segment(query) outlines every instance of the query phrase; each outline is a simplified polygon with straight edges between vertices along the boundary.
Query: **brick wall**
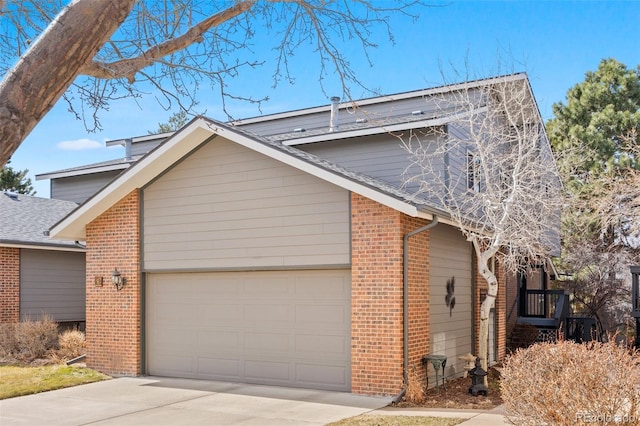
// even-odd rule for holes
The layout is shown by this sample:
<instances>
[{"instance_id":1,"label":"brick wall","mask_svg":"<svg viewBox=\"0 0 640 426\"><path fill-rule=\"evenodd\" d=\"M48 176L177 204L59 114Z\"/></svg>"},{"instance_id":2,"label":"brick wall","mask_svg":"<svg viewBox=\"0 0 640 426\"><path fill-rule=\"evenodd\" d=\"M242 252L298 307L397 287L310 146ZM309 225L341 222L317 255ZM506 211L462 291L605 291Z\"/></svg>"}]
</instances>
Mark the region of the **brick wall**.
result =
<instances>
[{"instance_id":1,"label":"brick wall","mask_svg":"<svg viewBox=\"0 0 640 426\"><path fill-rule=\"evenodd\" d=\"M409 269L408 273L409 309L409 334L408 361L409 371L416 373L416 379L421 383L425 383L426 377L426 370L422 364L422 357L430 352L429 347L430 328L429 321L429 303L430 299L429 288L429 231L424 231L409 238L408 263ZM428 221L402 215L404 235L428 224Z\"/></svg>"},{"instance_id":2,"label":"brick wall","mask_svg":"<svg viewBox=\"0 0 640 426\"><path fill-rule=\"evenodd\" d=\"M20 248L0 247L0 323L12 323L19 322L20 318Z\"/></svg>"},{"instance_id":3,"label":"brick wall","mask_svg":"<svg viewBox=\"0 0 640 426\"><path fill-rule=\"evenodd\" d=\"M403 387L403 360L402 243L402 222L400 213L357 194L351 194L352 233L352 350L352 392L357 394L384 395L398 394Z\"/></svg>"},{"instance_id":4,"label":"brick wall","mask_svg":"<svg viewBox=\"0 0 640 426\"><path fill-rule=\"evenodd\" d=\"M140 239L139 220L139 192L133 191L88 225L86 229L86 282L86 325L87 365L105 373L115 375L141 375L140 329L141 319L139 243ZM118 292L111 283L111 275L115 267L126 279L126 285ZM96 277L102 277L103 285L98 287L95 283Z\"/></svg>"},{"instance_id":5,"label":"brick wall","mask_svg":"<svg viewBox=\"0 0 640 426\"><path fill-rule=\"evenodd\" d=\"M352 234L352 393L379 395L394 395L400 392L403 386L403 235L425 225L428 221L412 218L357 194L351 194ZM414 367L420 380L424 380L424 370L421 365L421 357L428 353L429 339L428 237L429 231L413 236L409 241L409 368Z\"/></svg>"}]
</instances>

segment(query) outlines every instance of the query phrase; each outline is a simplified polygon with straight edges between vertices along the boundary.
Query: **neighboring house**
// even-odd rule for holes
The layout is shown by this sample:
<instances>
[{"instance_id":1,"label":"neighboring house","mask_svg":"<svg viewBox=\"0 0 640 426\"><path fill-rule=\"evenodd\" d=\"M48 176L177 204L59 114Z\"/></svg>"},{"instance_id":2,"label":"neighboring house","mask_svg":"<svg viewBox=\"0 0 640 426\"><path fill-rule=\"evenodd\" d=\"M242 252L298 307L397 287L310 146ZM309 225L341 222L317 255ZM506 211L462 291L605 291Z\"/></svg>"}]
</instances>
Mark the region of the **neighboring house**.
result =
<instances>
[{"instance_id":1,"label":"neighboring house","mask_svg":"<svg viewBox=\"0 0 640 426\"><path fill-rule=\"evenodd\" d=\"M51 173L52 192L72 194L82 175L91 176L96 194L85 193L86 202L51 228L52 238L87 242L87 365L112 374L170 376L348 391L353 393L391 395L400 393L408 369L425 379L422 357L430 353L447 355L445 375L451 378L464 372L459 356L477 350L479 307L486 285L476 272L472 247L437 206L415 194L415 188L403 185L402 175L408 165L408 155L390 132L447 127L452 118L436 107L433 97L453 89L444 87L357 101L357 108L332 105L266 116L225 124L199 116L176 133L109 142L127 145L128 160ZM500 289L491 329L493 362L505 356L507 299L517 297L507 289L507 274L497 266ZM471 88L503 81L529 85L524 73L466 84ZM115 268L127 280L120 291L110 283ZM99 179L116 170L123 171L106 185ZM434 133L424 141L436 144L442 142ZM451 294L451 281L455 281L455 294ZM448 303L455 296L455 307Z\"/></svg>"},{"instance_id":2,"label":"neighboring house","mask_svg":"<svg viewBox=\"0 0 640 426\"><path fill-rule=\"evenodd\" d=\"M76 203L60 200L48 199L26 195L3 192L0 197L0 323L16 322L30 318L37 319L46 314L55 321L81 326L85 319L85 261L84 246L74 241L52 240L47 235L50 227L77 207Z\"/></svg>"}]
</instances>

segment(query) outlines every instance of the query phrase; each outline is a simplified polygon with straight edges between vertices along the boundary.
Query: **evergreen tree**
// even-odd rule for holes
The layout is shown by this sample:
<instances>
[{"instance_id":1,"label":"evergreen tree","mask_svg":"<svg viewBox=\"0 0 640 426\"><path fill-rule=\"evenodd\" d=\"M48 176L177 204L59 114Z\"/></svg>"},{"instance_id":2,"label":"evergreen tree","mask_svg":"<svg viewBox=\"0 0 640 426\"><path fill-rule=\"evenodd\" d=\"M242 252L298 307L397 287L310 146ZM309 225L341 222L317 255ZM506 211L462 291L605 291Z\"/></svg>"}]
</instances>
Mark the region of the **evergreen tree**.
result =
<instances>
[{"instance_id":1,"label":"evergreen tree","mask_svg":"<svg viewBox=\"0 0 640 426\"><path fill-rule=\"evenodd\" d=\"M36 193L33 188L31 181L31 179L26 177L28 173L28 169L18 171L7 165L0 170L0 190L13 192L28 195L35 195Z\"/></svg>"}]
</instances>

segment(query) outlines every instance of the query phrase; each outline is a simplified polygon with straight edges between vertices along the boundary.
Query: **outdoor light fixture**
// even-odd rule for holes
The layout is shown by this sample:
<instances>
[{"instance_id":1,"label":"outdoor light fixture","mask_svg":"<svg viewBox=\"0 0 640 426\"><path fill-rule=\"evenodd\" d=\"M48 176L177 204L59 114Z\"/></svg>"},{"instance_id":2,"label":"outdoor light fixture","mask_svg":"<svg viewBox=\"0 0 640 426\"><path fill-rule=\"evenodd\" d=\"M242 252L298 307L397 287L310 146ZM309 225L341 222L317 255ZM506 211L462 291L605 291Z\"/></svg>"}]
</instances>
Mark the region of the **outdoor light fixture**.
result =
<instances>
[{"instance_id":1,"label":"outdoor light fixture","mask_svg":"<svg viewBox=\"0 0 640 426\"><path fill-rule=\"evenodd\" d=\"M117 269L116 267L112 273L112 283L115 287L117 291L121 290L124 285L125 285L126 281L126 280Z\"/></svg>"}]
</instances>

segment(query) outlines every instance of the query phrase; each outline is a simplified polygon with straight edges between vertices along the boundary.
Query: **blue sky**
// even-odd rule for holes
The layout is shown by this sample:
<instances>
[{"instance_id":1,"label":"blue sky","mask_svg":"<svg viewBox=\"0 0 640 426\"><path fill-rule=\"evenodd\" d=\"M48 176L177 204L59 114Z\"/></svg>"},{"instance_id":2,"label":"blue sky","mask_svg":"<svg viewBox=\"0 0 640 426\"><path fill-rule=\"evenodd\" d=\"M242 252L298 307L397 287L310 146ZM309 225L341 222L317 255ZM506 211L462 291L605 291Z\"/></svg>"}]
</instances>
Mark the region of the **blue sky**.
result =
<instances>
[{"instance_id":1,"label":"blue sky","mask_svg":"<svg viewBox=\"0 0 640 426\"><path fill-rule=\"evenodd\" d=\"M552 115L551 104L564 100L567 89L584 79L585 71L596 69L601 59L612 57L634 69L640 62L640 1L535 1L457 1L444 6L424 9L416 22L400 17L393 20L395 46L388 42L381 33L378 38L379 48L371 52L372 68L354 52L352 64L365 84L385 95L435 86L443 83L442 70L448 79L454 80L452 68L465 69L465 64L474 72L484 76L515 71L527 71L543 117L548 120ZM97 133L88 133L81 122L68 113L64 102L59 102L39 124L12 157L11 166L17 169L28 169L38 196L49 197L49 181L35 181L36 174L122 157L124 153L122 148L104 148L104 141L132 136L145 135L172 114L163 110L150 95L136 104L132 101L112 103L109 110L100 114L104 130ZM270 100L262 109L265 114L325 104L329 103L319 86L313 58L300 53L295 59L297 80L294 86L283 84L272 90L269 78L260 78L260 73L240 76L232 83L257 94L269 96ZM211 118L226 119L220 110L219 100L213 92L201 91L200 104ZM239 103L230 109L235 118L243 118L260 115L254 106ZM327 86L339 94L338 85L327 78ZM357 90L353 90L354 98L362 94Z\"/></svg>"}]
</instances>

